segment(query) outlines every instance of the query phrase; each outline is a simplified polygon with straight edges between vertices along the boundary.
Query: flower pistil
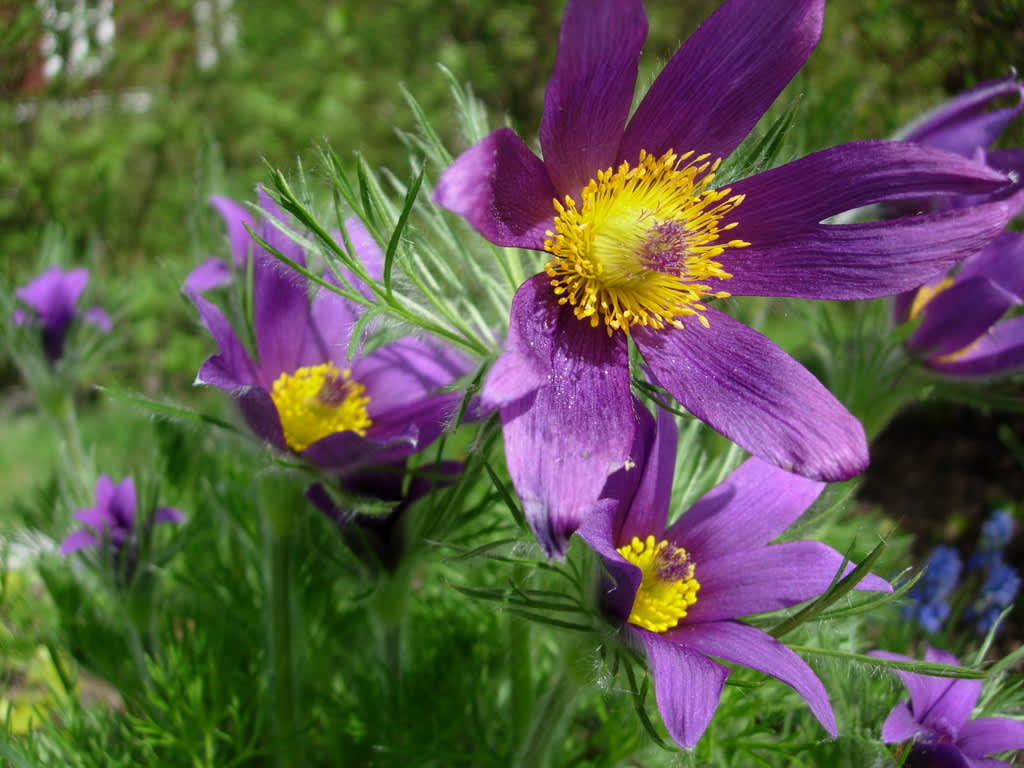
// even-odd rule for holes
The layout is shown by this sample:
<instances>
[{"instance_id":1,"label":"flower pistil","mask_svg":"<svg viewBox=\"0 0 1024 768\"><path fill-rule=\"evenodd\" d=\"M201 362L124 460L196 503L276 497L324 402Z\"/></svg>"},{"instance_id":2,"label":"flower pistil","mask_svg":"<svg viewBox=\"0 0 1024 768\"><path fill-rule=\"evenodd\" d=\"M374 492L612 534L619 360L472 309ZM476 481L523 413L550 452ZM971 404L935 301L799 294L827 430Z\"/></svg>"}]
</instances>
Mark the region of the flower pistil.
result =
<instances>
[{"instance_id":1,"label":"flower pistil","mask_svg":"<svg viewBox=\"0 0 1024 768\"><path fill-rule=\"evenodd\" d=\"M700 584L694 577L695 567L686 550L675 546L666 540L656 541L654 535L648 535L644 541L634 536L630 543L617 549L618 554L642 570L642 579L627 622L654 632L664 632L676 626L687 614L687 610L696 603Z\"/></svg>"},{"instance_id":2,"label":"flower pistil","mask_svg":"<svg viewBox=\"0 0 1024 768\"><path fill-rule=\"evenodd\" d=\"M292 373L282 373L273 383L271 397L278 412L285 439L289 447L296 451L301 451L322 438L337 432L352 431L361 436L365 435L372 422L368 415L367 408L370 398L364 395L365 386L351 379L349 369L340 370L330 362L321 365L301 367Z\"/></svg>"},{"instance_id":3,"label":"flower pistil","mask_svg":"<svg viewBox=\"0 0 1024 768\"><path fill-rule=\"evenodd\" d=\"M632 325L682 328L679 317L696 316L706 328L709 321L701 314L704 298L728 298L729 292L714 290L703 280L732 278L715 259L726 249L750 245L742 240L720 241L721 234L737 226L736 220L724 224L722 219L742 202L743 195L730 196L731 189L709 189L721 161L689 152L679 156L671 149L658 158L642 151L635 167L624 161L618 168L602 170L581 190L581 204L570 196L552 202L557 212L553 231L547 231L543 247L553 256L544 267L560 304L572 304L576 318L588 318L593 328L603 319L609 336L617 329L628 333Z\"/></svg>"}]
</instances>

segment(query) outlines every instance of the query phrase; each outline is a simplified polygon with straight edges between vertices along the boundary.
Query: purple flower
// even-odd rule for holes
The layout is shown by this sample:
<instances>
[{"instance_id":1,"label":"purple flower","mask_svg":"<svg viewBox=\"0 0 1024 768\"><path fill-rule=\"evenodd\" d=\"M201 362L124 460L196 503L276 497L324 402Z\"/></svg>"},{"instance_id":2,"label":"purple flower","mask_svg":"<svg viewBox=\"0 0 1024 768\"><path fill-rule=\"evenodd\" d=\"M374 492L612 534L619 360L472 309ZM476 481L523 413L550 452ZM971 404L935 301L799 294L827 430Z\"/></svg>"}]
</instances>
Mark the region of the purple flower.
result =
<instances>
[{"instance_id":1,"label":"purple flower","mask_svg":"<svg viewBox=\"0 0 1024 768\"><path fill-rule=\"evenodd\" d=\"M654 379L689 411L741 446L773 464L816 479L839 480L861 473L868 461L863 428L813 375L768 339L707 304L725 296L779 296L821 299L864 299L895 294L920 284L981 248L1006 224L1010 205L998 202L953 212L850 225L822 224L837 213L884 201L949 194L991 194L1008 185L1005 175L943 152L906 144L876 141L845 144L716 189L713 179L720 160L732 153L805 61L820 35L824 0L728 0L678 50L630 117L640 52L648 26L640 0L569 0L540 130L542 161L509 128L496 131L462 154L439 180L435 199L497 244L548 252L544 271L523 283L513 300L507 346L484 384L484 403L500 408L510 473L534 532L549 554L560 554L596 499L608 475L627 463L638 418L631 397L627 339L632 338Z\"/></svg>"},{"instance_id":2,"label":"purple flower","mask_svg":"<svg viewBox=\"0 0 1024 768\"><path fill-rule=\"evenodd\" d=\"M916 618L919 624L927 631L933 633L940 631L950 612L950 608L947 599L956 587L962 570L962 562L958 552L954 547L942 545L935 548L931 553L926 563L921 577L908 594L909 602L903 609L903 618Z\"/></svg>"},{"instance_id":3,"label":"purple flower","mask_svg":"<svg viewBox=\"0 0 1024 768\"><path fill-rule=\"evenodd\" d=\"M40 326L44 353L51 365L62 359L65 343L73 322L80 318L104 332L110 332L111 320L102 308L96 307L80 312L76 306L88 282L89 274L86 268L78 268L65 272L58 266L53 266L24 286L16 290L15 295L28 309L15 309L12 319L16 326L28 323Z\"/></svg>"},{"instance_id":4,"label":"purple flower","mask_svg":"<svg viewBox=\"0 0 1024 768\"><path fill-rule=\"evenodd\" d=\"M1024 367L1024 317L1007 317L1009 311L1024 302L1024 234L1008 231L1001 233L986 248L966 259L955 274L941 275L898 297L894 307L896 321L901 323L921 316L921 323L907 341L907 349L932 370L955 377L982 377L1010 374ZM1012 76L1002 80L986 82L954 98L909 126L906 139L923 145L949 150L999 171L1016 173L1019 178L1024 172L1024 150L1016 149L990 151L986 149L1024 108L1024 87ZM976 196L919 202L919 206L934 209L964 207L978 201ZM992 102L1016 96L1016 104L990 111Z\"/></svg>"},{"instance_id":5,"label":"purple flower","mask_svg":"<svg viewBox=\"0 0 1024 768\"><path fill-rule=\"evenodd\" d=\"M998 717L969 719L981 693L982 681L974 679L954 679L893 670L905 685L910 695L910 702L899 702L886 719L882 731L883 742L892 743L915 739L905 765L918 768L1010 768L1009 764L986 756L995 753L1024 748L1024 722ZM957 658L949 653L928 646L925 656L927 662L959 665ZM871 655L891 660L916 661L907 656L875 650Z\"/></svg>"},{"instance_id":6,"label":"purple flower","mask_svg":"<svg viewBox=\"0 0 1024 768\"><path fill-rule=\"evenodd\" d=\"M692 747L701 737L717 706L729 670L714 658L746 666L773 676L797 690L829 733L836 734L835 720L824 687L807 664L783 644L761 630L736 619L743 616L790 607L824 593L843 564L843 556L823 543L808 541L768 544L809 508L825 484L786 472L752 457L668 527L667 523L678 433L673 419L662 411L655 429L653 418L638 406L641 416L636 453L641 457L636 468L621 470L609 479L602 501L578 532L601 557L610 577L602 597L605 609L622 628L628 642L644 650L654 679L657 703L670 736L683 747ZM860 583L859 589L890 590L888 583L870 575Z\"/></svg>"},{"instance_id":7,"label":"purple flower","mask_svg":"<svg viewBox=\"0 0 1024 768\"><path fill-rule=\"evenodd\" d=\"M306 280L284 266L249 237L245 224L278 250L299 264L306 264L304 250L266 221L255 226L244 207L222 198L216 203L225 219L235 256L252 257L252 303L255 358L250 353L218 307L194 292L190 296L221 351L204 362L195 381L233 392L245 419L254 432L276 448L297 454L315 465L340 471L370 462L380 464L398 461L418 451L438 437L463 396L461 392L439 392L470 369L470 363L452 350L430 340L403 338L347 360L351 336L360 307L324 287L310 297ZM378 247L367 237L360 255L370 274L379 276L383 259ZM282 222L285 217L262 190L259 207Z\"/></svg>"},{"instance_id":8,"label":"purple flower","mask_svg":"<svg viewBox=\"0 0 1024 768\"><path fill-rule=\"evenodd\" d=\"M101 475L96 482L95 506L76 510L72 517L87 526L73 532L65 538L60 547L61 554L66 556L83 548L98 548L108 543L114 570L129 582L138 562L140 544L136 522L137 501L135 485L131 477L126 477L116 486L108 475ZM163 522L180 523L184 520L183 514L174 508L161 506L157 508L144 524L150 526Z\"/></svg>"}]
</instances>

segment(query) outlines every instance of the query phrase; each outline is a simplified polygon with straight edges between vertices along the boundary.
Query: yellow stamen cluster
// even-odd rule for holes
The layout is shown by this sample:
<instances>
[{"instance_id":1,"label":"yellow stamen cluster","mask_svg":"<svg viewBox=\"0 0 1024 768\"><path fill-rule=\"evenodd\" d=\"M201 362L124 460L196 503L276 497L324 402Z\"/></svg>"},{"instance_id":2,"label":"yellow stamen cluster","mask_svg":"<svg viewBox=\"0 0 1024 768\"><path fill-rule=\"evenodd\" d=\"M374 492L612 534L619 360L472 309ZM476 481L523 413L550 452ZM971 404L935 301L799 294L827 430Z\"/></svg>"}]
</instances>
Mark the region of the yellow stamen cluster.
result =
<instances>
[{"instance_id":1,"label":"yellow stamen cluster","mask_svg":"<svg viewBox=\"0 0 1024 768\"><path fill-rule=\"evenodd\" d=\"M635 168L626 162L598 173L582 190L580 203L571 197L553 201L556 212L553 231L546 232L544 247L553 256L544 267L561 304L572 304L576 318L588 318L594 328L603 320L609 335L618 329L628 334L632 325L682 328L679 318L694 315L706 327L703 299L728 297L730 293L714 289L703 281L732 278L715 259L727 249L750 245L742 240L720 241L721 234L737 226L736 220L724 224L722 219L742 202L743 195L730 196L731 189L709 189L721 161L689 152L680 156L670 150L657 158L642 150Z\"/></svg>"},{"instance_id":2,"label":"yellow stamen cluster","mask_svg":"<svg viewBox=\"0 0 1024 768\"><path fill-rule=\"evenodd\" d=\"M271 396L278 413L286 442L294 451L303 451L311 444L331 434L343 431L352 431L363 437L372 423L367 412L369 397L363 395L366 387L350 379L350 370L341 371L330 362L315 366L302 367L290 374L284 372L273 382Z\"/></svg>"},{"instance_id":3,"label":"yellow stamen cluster","mask_svg":"<svg viewBox=\"0 0 1024 768\"><path fill-rule=\"evenodd\" d=\"M695 604L700 584L694 577L695 565L690 561L686 550L676 547L666 540L656 541L654 535L648 535L644 541L635 536L628 545L616 549L626 560L640 568L642 572L642 581L636 595L628 622L654 632L664 632L676 626L687 614L688 608Z\"/></svg>"}]
</instances>

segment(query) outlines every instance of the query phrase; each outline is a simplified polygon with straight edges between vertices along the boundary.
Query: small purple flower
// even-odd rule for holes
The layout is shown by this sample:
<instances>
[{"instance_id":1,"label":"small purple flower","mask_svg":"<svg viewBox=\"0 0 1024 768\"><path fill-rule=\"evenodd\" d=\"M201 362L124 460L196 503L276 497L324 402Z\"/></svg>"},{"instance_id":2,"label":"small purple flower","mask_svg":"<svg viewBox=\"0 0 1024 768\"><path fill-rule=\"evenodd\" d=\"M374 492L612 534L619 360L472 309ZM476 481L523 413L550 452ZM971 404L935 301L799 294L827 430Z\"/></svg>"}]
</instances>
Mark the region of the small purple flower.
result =
<instances>
[{"instance_id":1,"label":"small purple flower","mask_svg":"<svg viewBox=\"0 0 1024 768\"><path fill-rule=\"evenodd\" d=\"M116 572L129 581L138 561L140 544L136 524L137 501L135 485L131 477L127 477L115 485L109 476L103 475L97 479L95 491L95 503L93 507L77 509L72 516L86 526L69 534L61 544L60 553L65 556L85 548L99 548L105 544L109 545L112 562ZM175 508L162 506L157 508L144 524L150 526L163 522L180 523L184 520L183 514Z\"/></svg>"},{"instance_id":2,"label":"small purple flower","mask_svg":"<svg viewBox=\"0 0 1024 768\"><path fill-rule=\"evenodd\" d=\"M602 598L603 606L631 644L644 650L654 679L657 703L670 736L683 747L694 747L714 714L729 670L715 659L747 666L773 676L797 690L829 733L836 735L835 720L824 687L809 666L789 648L761 630L737 619L743 616L786 608L823 594L843 564L843 556L823 543L808 541L769 543L795 521L820 494L825 484L789 473L753 457L697 502L671 526L667 526L678 434L673 418L660 411L657 422L637 404L641 417L636 452L640 459L634 468L621 470L610 478L598 507L578 532L601 557L609 577ZM891 590L886 582L870 574L858 589Z\"/></svg>"},{"instance_id":3,"label":"small purple flower","mask_svg":"<svg viewBox=\"0 0 1024 768\"><path fill-rule=\"evenodd\" d=\"M212 385L233 393L250 428L274 447L300 455L314 465L343 472L367 463L382 464L398 461L422 449L440 435L463 396L460 392L440 392L471 369L470 361L435 341L407 337L347 359L351 336L361 308L330 290L321 287L310 299L308 281L281 264L249 237L245 224L287 257L305 266L304 250L266 221L256 225L242 205L220 198L217 203L227 225L233 253L252 260L252 307L256 357L252 357L219 308L195 292L190 294L203 322L221 349L200 368L196 383ZM381 275L383 256L367 236L360 254L371 276ZM285 216L262 190L259 208L282 222Z\"/></svg>"},{"instance_id":4,"label":"small purple flower","mask_svg":"<svg viewBox=\"0 0 1024 768\"><path fill-rule=\"evenodd\" d=\"M1000 558L989 566L985 580L979 588L978 596L965 612L965 619L974 621L977 631L984 634L989 631L1003 611L1012 604L1018 593L1021 585L1021 579L1018 571Z\"/></svg>"},{"instance_id":5,"label":"small purple flower","mask_svg":"<svg viewBox=\"0 0 1024 768\"><path fill-rule=\"evenodd\" d=\"M775 296L846 300L890 296L920 285L986 245L1006 225L1011 205L996 201L962 210L851 225L823 224L838 213L886 201L948 195L990 195L1010 187L1006 175L945 152L903 143L869 141L839 145L720 188L714 185L719 162L739 145L818 44L825 0L728 0L681 46L630 116L647 19L640 0L569 0L540 128L541 161L509 128L499 129L462 154L439 180L435 199L496 244L547 252L545 269L521 285L513 301L506 347L484 384L484 404L500 408L509 471L533 530L548 554L559 555L596 500L608 476L627 463L638 419L630 394L628 341L631 337L655 381L695 416L760 458L808 477L832 481L852 477L865 469L869 457L862 427L812 374L775 344L708 303L727 296Z\"/></svg>"},{"instance_id":6,"label":"small purple flower","mask_svg":"<svg viewBox=\"0 0 1024 768\"><path fill-rule=\"evenodd\" d=\"M957 586L962 569L962 562L958 552L954 547L942 545L935 548L931 553L926 563L921 577L908 594L910 602L903 609L903 618L916 618L918 622L927 632L934 633L940 631L950 612L950 608L947 599Z\"/></svg>"},{"instance_id":7,"label":"small purple flower","mask_svg":"<svg viewBox=\"0 0 1024 768\"><path fill-rule=\"evenodd\" d=\"M101 307L94 307L82 312L78 311L77 304L88 282L89 274L86 268L78 268L65 272L58 266L53 266L15 292L15 297L25 305L27 309L16 309L12 318L14 325L31 324L40 326L44 353L50 364L55 364L62 358L65 344L73 322L80 318L103 332L109 332L111 328L111 319Z\"/></svg>"},{"instance_id":8,"label":"small purple flower","mask_svg":"<svg viewBox=\"0 0 1024 768\"><path fill-rule=\"evenodd\" d=\"M888 744L914 739L910 753L903 765L913 768L1012 768L1006 763L986 756L991 754L1024 748L1024 722L1000 717L969 719L981 693L981 680L947 678L893 670L905 685L911 700L898 703L888 716L882 728L882 740ZM927 662L959 665L957 658L951 653L928 647L924 656ZM873 651L870 655L891 660L917 661L904 655L882 651Z\"/></svg>"},{"instance_id":9,"label":"small purple flower","mask_svg":"<svg viewBox=\"0 0 1024 768\"><path fill-rule=\"evenodd\" d=\"M1012 309L1024 303L1024 234L1005 230L984 249L965 260L955 274L940 275L916 289L899 296L894 306L895 320L900 323L920 317L922 322L907 341L907 349L928 367L945 375L968 378L1010 374L1024 367L1024 317L1007 315ZM909 128L905 139L930 147L945 149L1001 172L1013 172L1019 179L1024 173L1024 149L992 150L986 149L1024 108L1024 87L1012 76L1002 80L986 82L958 96L924 116ZM920 201L920 208L963 208L979 201L975 196ZM993 102L1015 96L1016 104L993 110L989 108Z\"/></svg>"}]
</instances>

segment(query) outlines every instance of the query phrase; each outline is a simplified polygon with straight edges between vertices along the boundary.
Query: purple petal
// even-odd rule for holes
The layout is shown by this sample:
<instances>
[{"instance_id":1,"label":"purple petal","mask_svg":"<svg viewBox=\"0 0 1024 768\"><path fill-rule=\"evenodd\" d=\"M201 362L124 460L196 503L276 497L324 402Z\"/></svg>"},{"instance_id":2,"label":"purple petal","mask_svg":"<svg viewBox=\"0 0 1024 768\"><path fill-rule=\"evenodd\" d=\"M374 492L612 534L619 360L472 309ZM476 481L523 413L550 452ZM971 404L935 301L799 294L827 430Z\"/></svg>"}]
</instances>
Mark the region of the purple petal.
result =
<instances>
[{"instance_id":1,"label":"purple petal","mask_svg":"<svg viewBox=\"0 0 1024 768\"><path fill-rule=\"evenodd\" d=\"M888 743L895 743L908 740L922 732L927 732L926 728L914 718L907 703L903 701L897 703L884 722L881 733L883 742Z\"/></svg>"},{"instance_id":2,"label":"purple petal","mask_svg":"<svg viewBox=\"0 0 1024 768\"><path fill-rule=\"evenodd\" d=\"M842 555L822 542L800 541L774 545L755 550L722 555L704 560L691 550L696 565L695 576L700 585L696 603L688 612L688 623L701 623L718 621L785 608L818 597L826 591L839 571L843 560ZM891 591L891 587L884 580L869 574L856 588L862 590ZM855 564L847 563L843 576L853 570ZM689 551L689 544L683 539L680 544Z\"/></svg>"},{"instance_id":3,"label":"purple petal","mask_svg":"<svg viewBox=\"0 0 1024 768\"><path fill-rule=\"evenodd\" d=\"M668 641L664 636L630 626L631 635L642 641L654 680L657 705L670 736L683 748L692 748L699 741L716 710L729 670L722 665L696 652Z\"/></svg>"},{"instance_id":4,"label":"purple petal","mask_svg":"<svg viewBox=\"0 0 1024 768\"><path fill-rule=\"evenodd\" d=\"M361 220L357 217L353 216L345 219L345 228L355 252L348 255L355 260L361 262L369 276L378 281L383 280L384 260L384 253ZM341 266L341 271L352 286L370 300L374 297L371 288L348 269ZM343 243L343 238L339 235L335 237L337 242Z\"/></svg>"},{"instance_id":5,"label":"purple petal","mask_svg":"<svg viewBox=\"0 0 1024 768\"><path fill-rule=\"evenodd\" d=\"M642 578L642 572L638 567L627 561L616 551L617 541L614 530L618 501L614 499L600 499L579 528L578 533L597 554L601 556L608 577L602 579L599 597L602 607L607 614L617 620L619 624L625 624L631 612Z\"/></svg>"},{"instance_id":6,"label":"purple petal","mask_svg":"<svg viewBox=\"0 0 1024 768\"><path fill-rule=\"evenodd\" d=\"M636 537L642 540L653 533L659 540L666 525L675 469L678 438L678 428L672 415L659 407L657 415L657 425L653 444L645 457L637 462L643 461L643 473L616 539L619 545L624 545Z\"/></svg>"},{"instance_id":7,"label":"purple petal","mask_svg":"<svg viewBox=\"0 0 1024 768\"><path fill-rule=\"evenodd\" d=\"M256 383L260 379L248 353L222 312L218 307L197 294L193 294L191 298L204 325L213 337L222 352L210 358L202 365L195 383L208 384L222 389L231 390Z\"/></svg>"},{"instance_id":8,"label":"purple petal","mask_svg":"<svg viewBox=\"0 0 1024 768\"><path fill-rule=\"evenodd\" d=\"M906 140L954 152L970 158L978 147L986 147L994 141L1021 110L1024 99L1024 90L1012 75L1004 79L984 82L962 93L920 117L904 131L902 137ZM1016 95L1017 103L1011 107L994 110L988 110L990 102Z\"/></svg>"},{"instance_id":9,"label":"purple petal","mask_svg":"<svg viewBox=\"0 0 1024 768\"><path fill-rule=\"evenodd\" d=\"M134 524L137 496L134 482L131 477L126 477L115 487L109 510L118 522L119 526L130 529Z\"/></svg>"},{"instance_id":10,"label":"purple petal","mask_svg":"<svg viewBox=\"0 0 1024 768\"><path fill-rule=\"evenodd\" d=\"M1012 373L1024 367L1024 315L997 324L963 354L950 361L929 360L927 365L937 371L954 376L986 376Z\"/></svg>"},{"instance_id":11,"label":"purple petal","mask_svg":"<svg viewBox=\"0 0 1024 768\"><path fill-rule=\"evenodd\" d=\"M264 218L259 227L259 233L263 240L283 255L302 266L306 266L305 249L278 228L271 219L275 220L286 227L291 221L269 195L264 187L260 186L257 191L258 204ZM261 247L259 250L266 253Z\"/></svg>"},{"instance_id":12,"label":"purple petal","mask_svg":"<svg viewBox=\"0 0 1024 768\"><path fill-rule=\"evenodd\" d=\"M115 485L110 477L104 474L97 479L95 491L96 504L94 508L107 512L113 501L115 492Z\"/></svg>"},{"instance_id":13,"label":"purple petal","mask_svg":"<svg viewBox=\"0 0 1024 768\"><path fill-rule=\"evenodd\" d=\"M379 348L352 363L352 378L366 387L366 394L370 397L369 414L373 419L391 409L410 404L425 397L450 384L470 371L474 364L450 348L433 340L406 337Z\"/></svg>"},{"instance_id":14,"label":"purple petal","mask_svg":"<svg viewBox=\"0 0 1024 768\"><path fill-rule=\"evenodd\" d=\"M784 239L766 240L756 236L751 247L726 250L718 260L733 277L715 284L734 295L783 296L840 300L876 298L910 290L947 271L966 257L983 249L1005 226L1010 214L1010 204L1003 202L881 222L840 225L810 225Z\"/></svg>"},{"instance_id":15,"label":"purple petal","mask_svg":"<svg viewBox=\"0 0 1024 768\"><path fill-rule=\"evenodd\" d=\"M170 523L181 524L185 518L183 513L179 509L163 506L159 506L155 511L153 517L154 523Z\"/></svg>"},{"instance_id":16,"label":"purple petal","mask_svg":"<svg viewBox=\"0 0 1024 768\"><path fill-rule=\"evenodd\" d=\"M984 276L1017 297L1024 297L1024 233L1012 231L1004 231L994 239L990 245L974 257L965 261L957 274L957 282L963 281L975 276Z\"/></svg>"},{"instance_id":17,"label":"purple petal","mask_svg":"<svg viewBox=\"0 0 1024 768\"><path fill-rule=\"evenodd\" d=\"M597 172L613 165L632 102L640 52L647 34L647 21L641 0L570 0L564 14L554 71L547 87L544 112L540 129L540 140L548 173L557 190L578 199L578 192Z\"/></svg>"},{"instance_id":18,"label":"purple petal","mask_svg":"<svg viewBox=\"0 0 1024 768\"><path fill-rule=\"evenodd\" d=\"M1024 749L1024 722L1007 718L994 717L971 720L960 729L957 740L957 746L969 757L983 757L989 754Z\"/></svg>"},{"instance_id":19,"label":"purple petal","mask_svg":"<svg viewBox=\"0 0 1024 768\"><path fill-rule=\"evenodd\" d=\"M84 548L98 546L99 542L95 536L86 530L78 530L68 535L63 541L60 547L60 554L66 556L74 552Z\"/></svg>"},{"instance_id":20,"label":"purple petal","mask_svg":"<svg viewBox=\"0 0 1024 768\"><path fill-rule=\"evenodd\" d=\"M80 508L74 512L72 516L74 519L92 528L97 534L101 534L103 530L113 528L117 521L107 507Z\"/></svg>"},{"instance_id":21,"label":"purple petal","mask_svg":"<svg viewBox=\"0 0 1024 768\"><path fill-rule=\"evenodd\" d=\"M868 460L866 440L861 425L812 374L764 336L711 307L704 313L712 326L708 329L693 321L684 329L654 330L640 327L632 335L657 381L690 412L750 452L781 467L811 478L832 481L847 479L865 470Z\"/></svg>"},{"instance_id":22,"label":"purple petal","mask_svg":"<svg viewBox=\"0 0 1024 768\"><path fill-rule=\"evenodd\" d=\"M239 389L234 391L238 408L249 427L257 436L280 450L285 451L289 450L285 440L278 412L268 392L255 386Z\"/></svg>"},{"instance_id":23,"label":"purple petal","mask_svg":"<svg viewBox=\"0 0 1024 768\"><path fill-rule=\"evenodd\" d=\"M820 680L809 666L789 648L759 629L737 622L720 622L711 624L681 626L664 634L665 638L675 644L765 673L778 679L793 688L806 702L814 715L833 738L837 736L836 722L827 694Z\"/></svg>"},{"instance_id":24,"label":"purple petal","mask_svg":"<svg viewBox=\"0 0 1024 768\"><path fill-rule=\"evenodd\" d=\"M314 296L309 313L306 330L309 338L307 353L310 362L318 363L333 361L342 371L350 366L347 358L352 331L360 313L359 307L344 297L325 287L320 287Z\"/></svg>"},{"instance_id":25,"label":"purple petal","mask_svg":"<svg viewBox=\"0 0 1024 768\"><path fill-rule=\"evenodd\" d=\"M307 279L266 253L260 252L253 257L253 319L259 369L264 378L263 383L265 388L281 373L292 373L300 367L325 362L318 358L311 331L309 287Z\"/></svg>"},{"instance_id":26,"label":"purple petal","mask_svg":"<svg viewBox=\"0 0 1024 768\"><path fill-rule=\"evenodd\" d=\"M714 158L728 156L749 132L810 55L821 33L824 0L730 0L709 17L677 52L652 85L628 125L618 159L635 163L641 150L658 156L669 149L709 154Z\"/></svg>"},{"instance_id":27,"label":"purple petal","mask_svg":"<svg viewBox=\"0 0 1024 768\"><path fill-rule=\"evenodd\" d=\"M962 280L958 280L927 303L923 311L923 320L907 341L908 346L934 356L945 355L965 348L984 333L1000 319L1011 306L1021 303L1019 299L985 277L977 276Z\"/></svg>"},{"instance_id":28,"label":"purple petal","mask_svg":"<svg viewBox=\"0 0 1024 768\"><path fill-rule=\"evenodd\" d=\"M1006 186L1009 179L996 171L949 153L900 142L862 141L844 144L810 154L792 162L731 184L732 193L746 196L734 214L739 226L730 232L730 237L745 240L760 248L771 241L782 240L812 229L814 225L836 214L880 202L946 195L991 194ZM749 248L725 252L739 254Z\"/></svg>"},{"instance_id":29,"label":"purple petal","mask_svg":"<svg viewBox=\"0 0 1024 768\"><path fill-rule=\"evenodd\" d=\"M223 260L216 258L210 258L194 269L186 276L183 287L187 294L199 294L228 283L232 280L232 273L230 268Z\"/></svg>"},{"instance_id":30,"label":"purple petal","mask_svg":"<svg viewBox=\"0 0 1024 768\"><path fill-rule=\"evenodd\" d=\"M570 307L559 306L543 274L523 283L513 303L509 344L499 368L497 379L492 375L485 384L484 401L499 405L504 432L507 465L514 485L523 502L525 514L543 548L550 555L563 555L568 539L592 509L609 475L627 462L637 422L631 393L625 337L619 334L609 338L604 328L576 319ZM507 378L503 372L515 369L517 356L522 363L518 366L532 383L544 375L544 383L531 393L510 402L505 399Z\"/></svg>"},{"instance_id":31,"label":"purple petal","mask_svg":"<svg viewBox=\"0 0 1024 768\"><path fill-rule=\"evenodd\" d=\"M392 458L396 458L420 451L440 436L450 425L451 420L463 398L463 392L444 393L414 401L404 406L396 407L373 419L373 423L366 435L376 440L387 441L402 437L408 438L396 454L387 454Z\"/></svg>"},{"instance_id":32,"label":"purple petal","mask_svg":"<svg viewBox=\"0 0 1024 768\"><path fill-rule=\"evenodd\" d=\"M910 708L914 718L928 729L954 734L966 723L981 691L981 680L945 678L892 669L893 673L903 682L910 695ZM930 648L926 652L925 660L931 662L958 665L958 660L951 654ZM869 655L891 660L917 661L907 656L883 651L872 651Z\"/></svg>"},{"instance_id":33,"label":"purple petal","mask_svg":"<svg viewBox=\"0 0 1024 768\"><path fill-rule=\"evenodd\" d=\"M214 196L209 199L209 203L222 217L228 232L228 237L233 258L233 262L236 267L243 268L255 245L246 227L255 231L255 223L249 211L242 205L226 197Z\"/></svg>"},{"instance_id":34,"label":"purple petal","mask_svg":"<svg viewBox=\"0 0 1024 768\"><path fill-rule=\"evenodd\" d=\"M555 210L552 201L559 196L549 177L543 162L537 158L512 130L505 128L495 131L459 156L439 179L433 200L443 207L462 216L487 239L499 245L542 250L546 230L552 229Z\"/></svg>"},{"instance_id":35,"label":"purple petal","mask_svg":"<svg viewBox=\"0 0 1024 768\"><path fill-rule=\"evenodd\" d=\"M317 466L342 470L350 470L364 463L385 461L408 455L416 451L417 435L414 428L402 435L385 441L362 437L352 431L337 432L327 436L307 447L301 454L304 458Z\"/></svg>"},{"instance_id":36,"label":"purple petal","mask_svg":"<svg viewBox=\"0 0 1024 768\"><path fill-rule=\"evenodd\" d=\"M787 472L756 458L751 458L738 467L725 481L710 491L690 508L667 532L667 538L686 548L696 557L707 559L734 552L750 550L765 546L794 522L817 498L825 487L824 483Z\"/></svg>"},{"instance_id":37,"label":"purple petal","mask_svg":"<svg viewBox=\"0 0 1024 768\"><path fill-rule=\"evenodd\" d=\"M109 333L112 328L112 322L110 317L107 312L100 307L91 307L84 314L84 321L89 324L94 326L104 333Z\"/></svg>"}]
</instances>

